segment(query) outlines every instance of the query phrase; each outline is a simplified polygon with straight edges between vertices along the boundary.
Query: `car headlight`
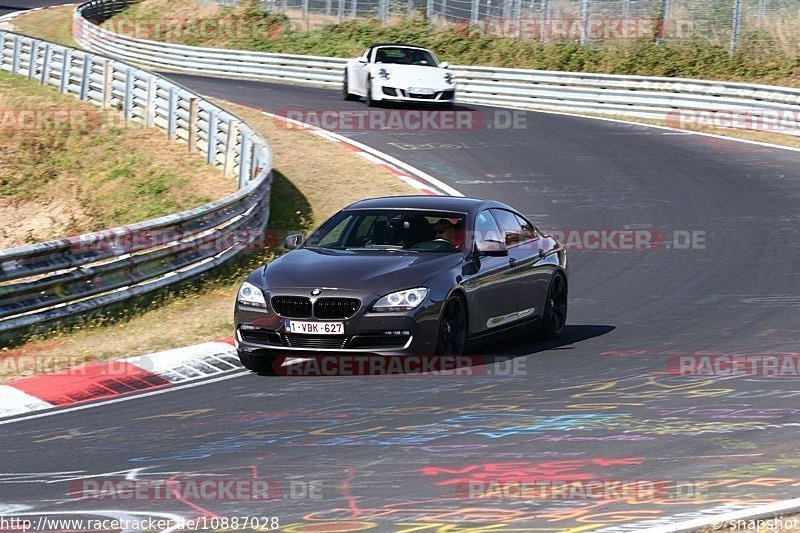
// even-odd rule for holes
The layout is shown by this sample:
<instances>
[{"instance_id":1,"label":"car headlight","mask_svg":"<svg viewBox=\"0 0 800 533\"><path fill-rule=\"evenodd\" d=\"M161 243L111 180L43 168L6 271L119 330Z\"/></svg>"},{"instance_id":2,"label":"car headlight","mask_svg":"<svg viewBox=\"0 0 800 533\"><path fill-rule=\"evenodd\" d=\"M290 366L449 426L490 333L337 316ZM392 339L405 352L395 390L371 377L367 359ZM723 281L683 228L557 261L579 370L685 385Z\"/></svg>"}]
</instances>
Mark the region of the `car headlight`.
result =
<instances>
[{"instance_id":1,"label":"car headlight","mask_svg":"<svg viewBox=\"0 0 800 533\"><path fill-rule=\"evenodd\" d=\"M379 77L387 81L390 77L390 73L385 68L381 68L378 72Z\"/></svg>"},{"instance_id":2,"label":"car headlight","mask_svg":"<svg viewBox=\"0 0 800 533\"><path fill-rule=\"evenodd\" d=\"M446 83L452 85L454 82L454 77L452 73L448 72L444 74L444 79Z\"/></svg>"},{"instance_id":3,"label":"car headlight","mask_svg":"<svg viewBox=\"0 0 800 533\"><path fill-rule=\"evenodd\" d=\"M386 295L379 299L372 307L372 311L379 312L386 312L405 311L413 309L420 305L424 301L430 291L426 288L415 288L394 292Z\"/></svg>"},{"instance_id":4,"label":"car headlight","mask_svg":"<svg viewBox=\"0 0 800 533\"><path fill-rule=\"evenodd\" d=\"M266 302L262 291L254 285L248 282L244 282L239 290L237 300L242 305L262 308L266 308Z\"/></svg>"}]
</instances>

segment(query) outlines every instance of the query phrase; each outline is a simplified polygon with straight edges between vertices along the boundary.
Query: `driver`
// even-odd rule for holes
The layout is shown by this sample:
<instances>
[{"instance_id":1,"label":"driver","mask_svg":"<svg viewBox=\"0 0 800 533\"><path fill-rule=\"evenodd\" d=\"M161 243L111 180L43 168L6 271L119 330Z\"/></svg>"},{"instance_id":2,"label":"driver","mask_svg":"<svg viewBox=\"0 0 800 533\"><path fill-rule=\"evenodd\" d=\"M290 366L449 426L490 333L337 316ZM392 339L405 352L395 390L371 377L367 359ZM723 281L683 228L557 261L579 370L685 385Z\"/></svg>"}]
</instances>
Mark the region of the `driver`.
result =
<instances>
[{"instance_id":1,"label":"driver","mask_svg":"<svg viewBox=\"0 0 800 533\"><path fill-rule=\"evenodd\" d=\"M450 220L446 219L439 219L434 225L434 239L445 239L452 243L455 247L455 226Z\"/></svg>"}]
</instances>

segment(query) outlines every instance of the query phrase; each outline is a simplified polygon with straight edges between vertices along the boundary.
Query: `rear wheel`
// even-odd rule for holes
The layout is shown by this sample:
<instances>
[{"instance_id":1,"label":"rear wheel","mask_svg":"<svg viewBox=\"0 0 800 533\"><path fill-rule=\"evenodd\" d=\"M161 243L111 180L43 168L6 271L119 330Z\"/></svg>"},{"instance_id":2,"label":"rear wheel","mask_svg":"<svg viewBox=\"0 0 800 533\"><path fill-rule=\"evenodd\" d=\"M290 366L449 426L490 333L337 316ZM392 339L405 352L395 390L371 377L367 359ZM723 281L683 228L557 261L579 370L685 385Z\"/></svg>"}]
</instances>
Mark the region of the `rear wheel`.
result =
<instances>
[{"instance_id":1,"label":"rear wheel","mask_svg":"<svg viewBox=\"0 0 800 533\"><path fill-rule=\"evenodd\" d=\"M448 299L444 305L443 311L439 323L438 340L436 350L436 354L441 355L461 355L465 347L467 335L467 312L465 303L460 297L455 296Z\"/></svg>"},{"instance_id":2,"label":"rear wheel","mask_svg":"<svg viewBox=\"0 0 800 533\"><path fill-rule=\"evenodd\" d=\"M343 83L343 87L342 91L343 95L343 99L346 101L352 101L358 99L355 95L349 92L348 73L345 71Z\"/></svg>"},{"instance_id":3,"label":"rear wheel","mask_svg":"<svg viewBox=\"0 0 800 533\"><path fill-rule=\"evenodd\" d=\"M268 355L264 356L257 356L251 355L239 350L237 353L242 365L247 369L254 372L270 375L276 375L276 369L277 363L281 356L272 356Z\"/></svg>"},{"instance_id":4,"label":"rear wheel","mask_svg":"<svg viewBox=\"0 0 800 533\"><path fill-rule=\"evenodd\" d=\"M539 330L539 337L549 340L553 340L559 338L563 332L566 324L568 301L568 291L566 278L563 273L559 272L552 277L544 307L541 324Z\"/></svg>"}]
</instances>

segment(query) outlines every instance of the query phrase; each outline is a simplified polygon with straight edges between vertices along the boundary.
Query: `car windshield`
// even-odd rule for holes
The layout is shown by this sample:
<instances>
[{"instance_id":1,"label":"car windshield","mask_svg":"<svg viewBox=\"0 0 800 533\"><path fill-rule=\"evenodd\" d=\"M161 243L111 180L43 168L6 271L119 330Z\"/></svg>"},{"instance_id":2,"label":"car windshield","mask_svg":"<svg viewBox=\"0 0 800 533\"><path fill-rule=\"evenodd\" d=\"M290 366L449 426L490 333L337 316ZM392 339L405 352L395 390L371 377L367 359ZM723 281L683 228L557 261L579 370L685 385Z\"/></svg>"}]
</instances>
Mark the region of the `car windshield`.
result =
<instances>
[{"instance_id":1,"label":"car windshield","mask_svg":"<svg viewBox=\"0 0 800 533\"><path fill-rule=\"evenodd\" d=\"M436 62L431 53L423 49L383 47L377 50L374 63L416 65L437 67Z\"/></svg>"},{"instance_id":2,"label":"car windshield","mask_svg":"<svg viewBox=\"0 0 800 533\"><path fill-rule=\"evenodd\" d=\"M303 247L311 248L396 252L455 253L463 250L465 214L453 212L379 209L377 210L353 210L340 212L310 235Z\"/></svg>"}]
</instances>

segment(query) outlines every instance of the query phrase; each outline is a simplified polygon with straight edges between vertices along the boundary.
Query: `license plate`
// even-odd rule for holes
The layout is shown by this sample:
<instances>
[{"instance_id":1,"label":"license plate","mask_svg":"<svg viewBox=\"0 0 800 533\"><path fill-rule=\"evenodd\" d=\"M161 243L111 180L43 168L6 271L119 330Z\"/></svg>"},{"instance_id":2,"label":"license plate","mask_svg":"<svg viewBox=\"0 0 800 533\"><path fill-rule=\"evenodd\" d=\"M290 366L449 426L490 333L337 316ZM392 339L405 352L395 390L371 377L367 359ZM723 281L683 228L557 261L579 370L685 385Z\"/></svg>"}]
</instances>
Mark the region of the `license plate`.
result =
<instances>
[{"instance_id":1,"label":"license plate","mask_svg":"<svg viewBox=\"0 0 800 533\"><path fill-rule=\"evenodd\" d=\"M419 88L412 87L408 88L408 93L428 95L433 94L436 92L432 89L424 88Z\"/></svg>"},{"instance_id":2,"label":"license plate","mask_svg":"<svg viewBox=\"0 0 800 533\"><path fill-rule=\"evenodd\" d=\"M290 320L285 320L285 333L307 334L322 335L340 335L344 334L344 322L313 322Z\"/></svg>"}]
</instances>

